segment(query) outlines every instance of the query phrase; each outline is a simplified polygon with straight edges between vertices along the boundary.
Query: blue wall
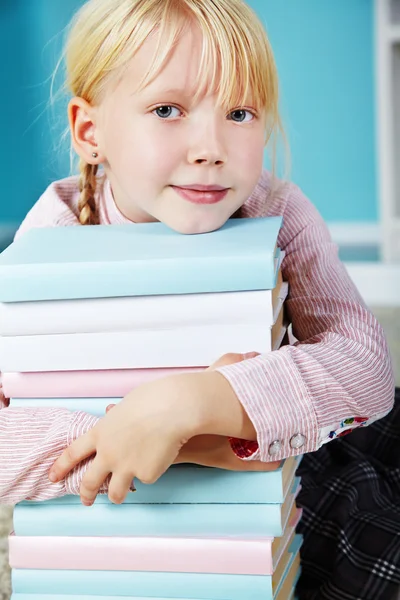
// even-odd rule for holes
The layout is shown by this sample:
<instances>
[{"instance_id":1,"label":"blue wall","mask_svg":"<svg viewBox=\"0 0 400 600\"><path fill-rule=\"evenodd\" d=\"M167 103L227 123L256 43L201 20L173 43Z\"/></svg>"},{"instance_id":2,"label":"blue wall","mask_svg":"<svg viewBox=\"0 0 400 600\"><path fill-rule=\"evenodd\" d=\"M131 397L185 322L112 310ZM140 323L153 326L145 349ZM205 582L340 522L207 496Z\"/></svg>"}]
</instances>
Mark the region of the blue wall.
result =
<instances>
[{"instance_id":1,"label":"blue wall","mask_svg":"<svg viewBox=\"0 0 400 600\"><path fill-rule=\"evenodd\" d=\"M328 221L375 221L377 216L373 59L373 0L249 0L249 4L260 14L267 27L275 52L281 79L282 109L292 151L292 179L301 186ZM51 74L61 50L62 31L81 0L64 0L57 2L46 0L11 0L0 3L0 54L2 61L0 68L2 93L0 97L0 160L3 189L0 199L0 223L19 222L50 181L69 175L69 162L67 146L61 151L56 150L60 133L67 124L64 110L58 109L57 120L47 107Z\"/></svg>"},{"instance_id":2,"label":"blue wall","mask_svg":"<svg viewBox=\"0 0 400 600\"><path fill-rule=\"evenodd\" d=\"M19 222L51 181L69 174L69 160L67 146L62 154L54 150L59 142L59 134L67 125L65 111L59 108L56 115L49 107L50 79L62 49L62 32L76 8L81 4L80 0L8 0L0 3L0 80L1 84L0 105L0 174L3 185L0 197L0 224Z\"/></svg>"},{"instance_id":3,"label":"blue wall","mask_svg":"<svg viewBox=\"0 0 400 600\"><path fill-rule=\"evenodd\" d=\"M377 176L376 172L374 74L373 0L248 0L249 4L258 12L267 28L276 57L281 83L283 113L292 151L292 169L291 178L303 188L328 221L375 221L377 217Z\"/></svg>"}]
</instances>

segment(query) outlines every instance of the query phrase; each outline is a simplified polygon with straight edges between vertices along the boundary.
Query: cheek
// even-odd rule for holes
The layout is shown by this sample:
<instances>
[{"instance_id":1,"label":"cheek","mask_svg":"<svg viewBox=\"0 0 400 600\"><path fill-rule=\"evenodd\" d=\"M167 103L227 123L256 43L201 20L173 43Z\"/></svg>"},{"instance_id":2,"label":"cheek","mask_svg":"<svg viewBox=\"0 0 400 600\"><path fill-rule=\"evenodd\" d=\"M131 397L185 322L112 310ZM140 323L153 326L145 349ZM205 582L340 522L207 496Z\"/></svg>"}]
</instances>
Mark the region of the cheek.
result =
<instances>
[{"instance_id":1,"label":"cheek","mask_svg":"<svg viewBox=\"0 0 400 600\"><path fill-rule=\"evenodd\" d=\"M176 167L177 159L179 155L178 145L174 141L173 135L148 135L144 136L140 145L141 160L144 164L148 165L147 170L151 169L153 173L156 177L169 172Z\"/></svg>"},{"instance_id":2,"label":"cheek","mask_svg":"<svg viewBox=\"0 0 400 600\"><path fill-rule=\"evenodd\" d=\"M238 174L242 173L244 177L248 178L250 174L257 175L262 168L263 164L264 152L265 146L263 133L253 132L255 133L250 132L249 135L240 140L240 143L236 143L231 146L231 149L234 153L234 160L235 164L239 170Z\"/></svg>"},{"instance_id":3,"label":"cheek","mask_svg":"<svg viewBox=\"0 0 400 600\"><path fill-rule=\"evenodd\" d=\"M113 145L116 152L119 157L120 164L132 174L139 178L148 178L151 174L151 180L160 180L171 172L176 166L179 155L179 149L172 132L155 130L155 128L147 126L139 121L128 129L123 127L118 132L114 137Z\"/></svg>"}]
</instances>

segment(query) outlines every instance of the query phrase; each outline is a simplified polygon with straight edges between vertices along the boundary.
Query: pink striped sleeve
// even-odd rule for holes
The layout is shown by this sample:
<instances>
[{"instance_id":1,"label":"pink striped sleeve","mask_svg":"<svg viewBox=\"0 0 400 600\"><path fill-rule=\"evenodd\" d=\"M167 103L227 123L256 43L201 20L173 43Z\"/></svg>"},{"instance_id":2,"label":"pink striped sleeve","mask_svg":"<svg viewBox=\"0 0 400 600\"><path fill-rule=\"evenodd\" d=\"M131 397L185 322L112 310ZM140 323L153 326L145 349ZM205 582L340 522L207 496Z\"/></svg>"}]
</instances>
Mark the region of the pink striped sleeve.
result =
<instances>
[{"instance_id":1,"label":"pink striped sleeve","mask_svg":"<svg viewBox=\"0 0 400 600\"><path fill-rule=\"evenodd\" d=\"M15 237L16 239L26 232L33 228L79 225L79 220L76 211L76 207L78 199L77 177L75 176L50 184L38 200L29 211L16 233Z\"/></svg>"},{"instance_id":2,"label":"pink striped sleeve","mask_svg":"<svg viewBox=\"0 0 400 600\"><path fill-rule=\"evenodd\" d=\"M100 419L82 412L72 413L65 409L28 409L4 407L0 411L0 503L13 504L26 499L35 500L45 500L68 494L78 494L81 478L87 467L88 461L80 465L61 482L53 484L48 481L48 472L54 461L72 441L93 427ZM5 406L7 402L3 400L1 405Z\"/></svg>"},{"instance_id":3,"label":"pink striped sleeve","mask_svg":"<svg viewBox=\"0 0 400 600\"><path fill-rule=\"evenodd\" d=\"M321 445L362 425L366 425L388 413L392 409L394 398L394 378L386 340L381 327L364 303L338 257L337 247L332 243L328 230L318 212L298 188L291 186L291 194L285 199L275 200L268 214L283 214L284 222L279 241L280 247L286 251L283 267L284 279L289 282L288 315L293 324L293 332L298 341L294 346L283 346L281 350L218 369L231 384L256 429L258 445L232 439L232 448L243 459L279 460L289 456L317 450ZM300 448L293 447L298 440L304 442Z\"/></svg>"}]
</instances>

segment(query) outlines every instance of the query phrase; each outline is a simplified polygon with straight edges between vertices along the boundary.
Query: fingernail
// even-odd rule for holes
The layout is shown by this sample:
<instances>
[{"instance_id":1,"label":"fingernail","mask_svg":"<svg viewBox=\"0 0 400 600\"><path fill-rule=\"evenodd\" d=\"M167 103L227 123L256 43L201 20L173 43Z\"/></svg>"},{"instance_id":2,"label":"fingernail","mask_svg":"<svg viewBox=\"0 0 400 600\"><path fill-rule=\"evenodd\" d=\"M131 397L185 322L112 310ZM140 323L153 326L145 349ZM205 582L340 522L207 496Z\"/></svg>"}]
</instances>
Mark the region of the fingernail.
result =
<instances>
[{"instance_id":1,"label":"fingernail","mask_svg":"<svg viewBox=\"0 0 400 600\"><path fill-rule=\"evenodd\" d=\"M89 506L93 505L93 501L92 500L82 499L81 500L83 505L85 506Z\"/></svg>"},{"instance_id":2,"label":"fingernail","mask_svg":"<svg viewBox=\"0 0 400 600\"><path fill-rule=\"evenodd\" d=\"M50 472L48 477L50 481L54 483L57 482L58 479L56 474L54 472Z\"/></svg>"}]
</instances>

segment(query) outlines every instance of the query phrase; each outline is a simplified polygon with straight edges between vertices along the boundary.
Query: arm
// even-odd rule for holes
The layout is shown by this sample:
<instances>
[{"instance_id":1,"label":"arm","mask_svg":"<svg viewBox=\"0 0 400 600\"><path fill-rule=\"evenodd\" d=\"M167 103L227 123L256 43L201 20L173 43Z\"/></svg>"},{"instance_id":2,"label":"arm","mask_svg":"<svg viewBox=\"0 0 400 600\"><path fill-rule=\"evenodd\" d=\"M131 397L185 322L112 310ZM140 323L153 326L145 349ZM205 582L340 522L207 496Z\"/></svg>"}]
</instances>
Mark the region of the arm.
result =
<instances>
[{"instance_id":1,"label":"arm","mask_svg":"<svg viewBox=\"0 0 400 600\"><path fill-rule=\"evenodd\" d=\"M91 428L99 420L84 413L72 413L63 409L49 410L45 409L29 410L9 408L8 402L3 395L0 381L0 502L12 504L27 499L42 500L77 492L83 473L81 467L72 473L72 477L59 484L50 484L47 477L50 466L61 452L77 437ZM52 183L28 213L16 234L16 238L32 228L74 225L79 223L73 208L78 193L77 178L70 178L59 182Z\"/></svg>"},{"instance_id":2,"label":"arm","mask_svg":"<svg viewBox=\"0 0 400 600\"><path fill-rule=\"evenodd\" d=\"M85 503L91 504L105 479L110 476L109 497L114 503L123 501L132 478L136 477L145 483L153 483L176 459L190 438L204 434L230 437L233 449L239 457L270 462L316 450L332 437L331 432L368 423L385 415L393 405L393 375L386 342L381 327L367 309L337 256L337 251L318 212L296 188L293 192L288 199L275 199L268 214L283 214L285 225L280 234L279 245L286 253L283 269L284 278L289 281L290 294L286 306L298 343L239 363L220 367L215 371L175 375L143 385L133 391L86 435L75 442L56 462L52 470L55 480L60 480L79 462L96 453L94 464L82 480L81 496ZM342 423L345 418L353 423Z\"/></svg>"},{"instance_id":3,"label":"arm","mask_svg":"<svg viewBox=\"0 0 400 600\"><path fill-rule=\"evenodd\" d=\"M332 242L327 228L317 211L299 190L293 186L284 211L284 224L278 244L286 253L283 265L283 276L289 283L289 296L286 307L297 343L243 362L217 369L230 384L255 428L258 445L232 440L232 447L240 457L266 461L282 459L288 456L317 450L321 445L350 429L383 417L393 407L394 381L389 352L382 328L365 305L337 255L337 248ZM298 449L291 448L290 439L298 433L304 435L304 445ZM280 451L272 456L268 449L275 440L281 442ZM279 214L279 207L273 204L269 214Z\"/></svg>"},{"instance_id":4,"label":"arm","mask_svg":"<svg viewBox=\"0 0 400 600\"><path fill-rule=\"evenodd\" d=\"M0 463L0 503L14 504L23 500L46 500L67 494L78 494L81 480L88 464L82 463L61 482L56 484L51 484L48 479L48 472L53 462L71 442L94 426L100 420L83 412L72 413L65 409L27 409L6 407L7 401L0 398Z\"/></svg>"}]
</instances>

